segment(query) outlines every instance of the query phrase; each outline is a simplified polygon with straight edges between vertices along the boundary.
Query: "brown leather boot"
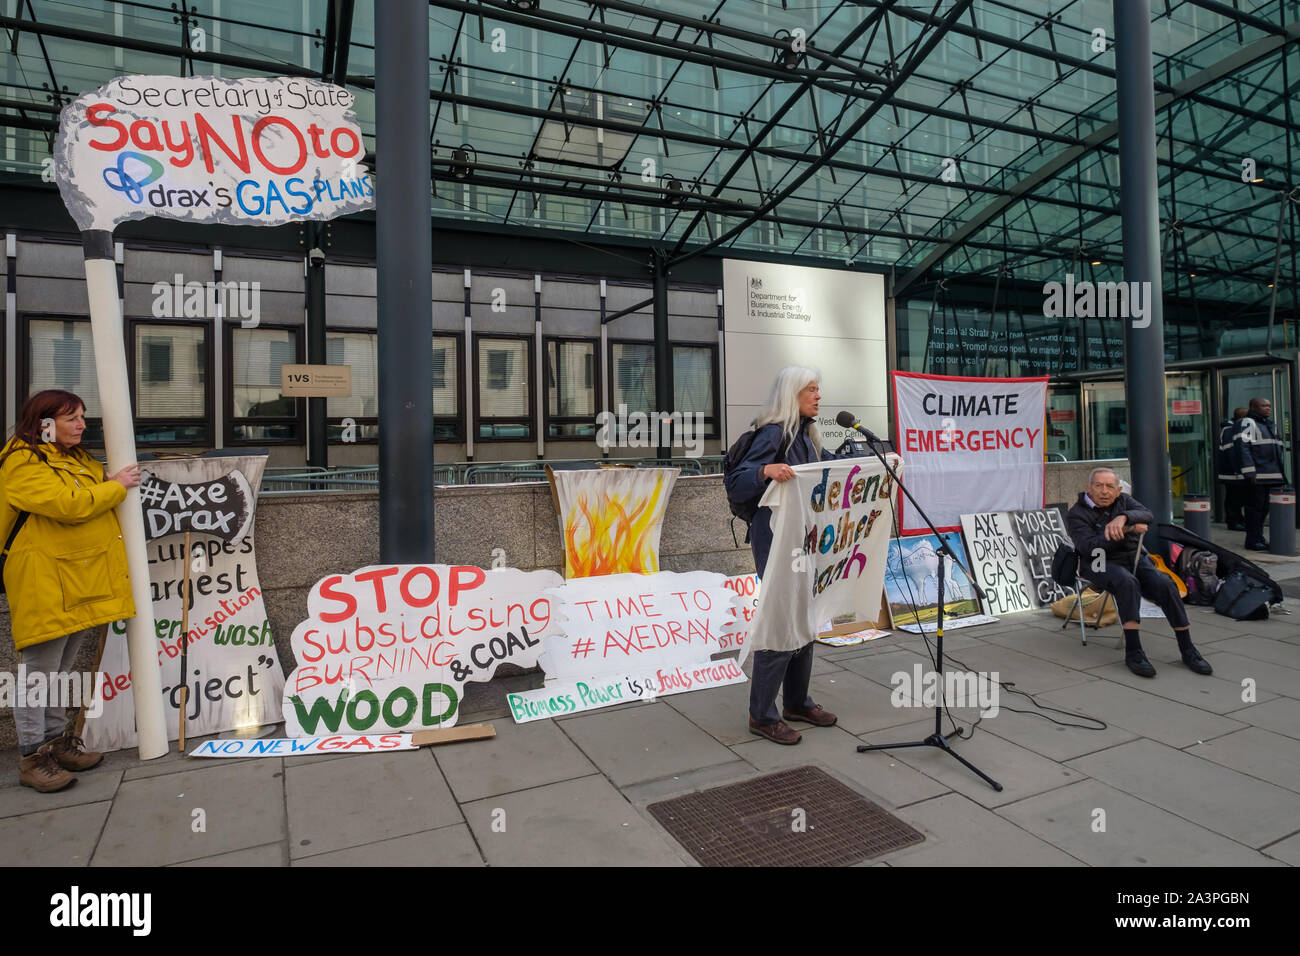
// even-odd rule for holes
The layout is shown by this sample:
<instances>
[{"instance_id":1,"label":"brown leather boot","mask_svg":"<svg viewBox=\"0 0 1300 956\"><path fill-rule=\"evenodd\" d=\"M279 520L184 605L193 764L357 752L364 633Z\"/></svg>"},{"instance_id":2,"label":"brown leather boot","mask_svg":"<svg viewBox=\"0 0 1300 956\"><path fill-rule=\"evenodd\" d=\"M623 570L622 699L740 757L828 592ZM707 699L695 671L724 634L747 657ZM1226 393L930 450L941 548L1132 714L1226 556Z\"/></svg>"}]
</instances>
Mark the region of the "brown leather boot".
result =
<instances>
[{"instance_id":1,"label":"brown leather boot","mask_svg":"<svg viewBox=\"0 0 1300 956\"><path fill-rule=\"evenodd\" d=\"M749 717L749 731L753 734L783 745L797 745L801 739L801 734L795 731L782 721L768 724L760 723Z\"/></svg>"},{"instance_id":2,"label":"brown leather boot","mask_svg":"<svg viewBox=\"0 0 1300 956\"><path fill-rule=\"evenodd\" d=\"M52 754L63 769L78 772L87 770L99 764L103 758L102 752L85 751L83 740L69 731L48 744Z\"/></svg>"},{"instance_id":3,"label":"brown leather boot","mask_svg":"<svg viewBox=\"0 0 1300 956\"><path fill-rule=\"evenodd\" d=\"M20 784L44 793L53 792L60 790L75 782L75 776L62 768L51 751L52 744L46 744L33 754L20 758Z\"/></svg>"}]
</instances>

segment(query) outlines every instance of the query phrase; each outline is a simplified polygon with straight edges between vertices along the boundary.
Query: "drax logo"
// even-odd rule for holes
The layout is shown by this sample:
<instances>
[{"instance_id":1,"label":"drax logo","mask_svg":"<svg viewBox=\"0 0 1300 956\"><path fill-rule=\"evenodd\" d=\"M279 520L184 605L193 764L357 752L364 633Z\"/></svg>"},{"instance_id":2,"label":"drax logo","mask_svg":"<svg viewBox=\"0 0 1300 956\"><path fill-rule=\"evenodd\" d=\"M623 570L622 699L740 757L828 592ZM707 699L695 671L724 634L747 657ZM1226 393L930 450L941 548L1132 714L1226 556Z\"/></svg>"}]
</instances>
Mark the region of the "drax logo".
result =
<instances>
[{"instance_id":1,"label":"drax logo","mask_svg":"<svg viewBox=\"0 0 1300 956\"><path fill-rule=\"evenodd\" d=\"M139 204L144 200L143 188L158 180L163 175L163 165L150 157L131 151L125 151L119 154L116 166L105 167L102 174L105 183L115 191L123 192L132 203ZM128 172L128 163L132 164Z\"/></svg>"}]
</instances>

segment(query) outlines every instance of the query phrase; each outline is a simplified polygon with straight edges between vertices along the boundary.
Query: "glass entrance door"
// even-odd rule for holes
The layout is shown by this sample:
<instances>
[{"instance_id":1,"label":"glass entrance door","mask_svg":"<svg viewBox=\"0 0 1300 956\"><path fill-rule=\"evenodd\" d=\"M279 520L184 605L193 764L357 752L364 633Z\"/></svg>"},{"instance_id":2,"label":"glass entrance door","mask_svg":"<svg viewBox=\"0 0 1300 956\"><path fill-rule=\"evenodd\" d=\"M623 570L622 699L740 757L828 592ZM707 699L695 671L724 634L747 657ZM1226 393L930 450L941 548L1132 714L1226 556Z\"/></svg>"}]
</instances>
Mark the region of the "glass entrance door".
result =
<instances>
[{"instance_id":1,"label":"glass entrance door","mask_svg":"<svg viewBox=\"0 0 1300 956\"><path fill-rule=\"evenodd\" d=\"M1212 465L1217 438L1208 393L1208 376L1204 371L1166 374L1166 395L1173 510L1175 514L1182 514L1182 499L1187 493L1212 495L1214 484Z\"/></svg>"},{"instance_id":2,"label":"glass entrance door","mask_svg":"<svg viewBox=\"0 0 1300 956\"><path fill-rule=\"evenodd\" d=\"M1248 408L1251 398L1266 398L1272 403L1274 423L1286 444L1286 452L1290 453L1292 435L1289 366L1282 364L1220 371L1220 395L1224 397L1220 420L1231 417L1233 410L1239 407Z\"/></svg>"}]
</instances>

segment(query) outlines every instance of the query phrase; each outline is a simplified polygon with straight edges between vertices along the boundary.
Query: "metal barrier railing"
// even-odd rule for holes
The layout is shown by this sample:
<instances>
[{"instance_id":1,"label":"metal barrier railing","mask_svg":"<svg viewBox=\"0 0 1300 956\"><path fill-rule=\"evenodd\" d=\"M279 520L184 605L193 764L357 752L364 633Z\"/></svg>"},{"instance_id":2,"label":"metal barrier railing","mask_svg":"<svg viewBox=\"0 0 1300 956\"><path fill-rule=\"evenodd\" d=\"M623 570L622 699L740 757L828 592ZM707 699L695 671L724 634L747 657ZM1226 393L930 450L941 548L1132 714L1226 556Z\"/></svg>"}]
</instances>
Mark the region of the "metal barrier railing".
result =
<instances>
[{"instance_id":1,"label":"metal barrier railing","mask_svg":"<svg viewBox=\"0 0 1300 956\"><path fill-rule=\"evenodd\" d=\"M434 468L434 484L442 486L545 481L545 465L557 470L591 469L616 464L643 467L677 467L685 477L721 473L722 456L707 456L699 458L655 459L651 458L588 459L500 462L458 462L437 464ZM276 496L329 491L377 490L379 485L378 465L325 468L306 466L279 466L265 469L260 494Z\"/></svg>"}]
</instances>

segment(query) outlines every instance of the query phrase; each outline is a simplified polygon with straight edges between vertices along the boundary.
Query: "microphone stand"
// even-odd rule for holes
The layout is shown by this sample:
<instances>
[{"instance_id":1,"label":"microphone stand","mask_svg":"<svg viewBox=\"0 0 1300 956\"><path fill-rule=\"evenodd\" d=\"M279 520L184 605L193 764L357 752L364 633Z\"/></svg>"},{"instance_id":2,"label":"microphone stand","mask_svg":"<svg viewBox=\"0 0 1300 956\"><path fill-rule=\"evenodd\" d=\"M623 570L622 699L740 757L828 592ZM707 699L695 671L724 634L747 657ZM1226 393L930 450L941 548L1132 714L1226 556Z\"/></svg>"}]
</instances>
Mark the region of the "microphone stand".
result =
<instances>
[{"instance_id":1,"label":"microphone stand","mask_svg":"<svg viewBox=\"0 0 1300 956\"><path fill-rule=\"evenodd\" d=\"M952 749L942 729L941 722L945 701L943 691L943 625L945 601L945 554L963 572L982 601L986 596L968 569L964 566L879 450L879 440L868 430L855 422L853 427L867 437L869 445L888 473L916 509L939 542L938 595L936 625L937 651L936 666L940 692L934 708L935 732L923 740L877 745L858 745L857 752L920 747L934 747L953 757L985 781L997 792L1001 792L1004 787Z\"/></svg>"}]
</instances>

